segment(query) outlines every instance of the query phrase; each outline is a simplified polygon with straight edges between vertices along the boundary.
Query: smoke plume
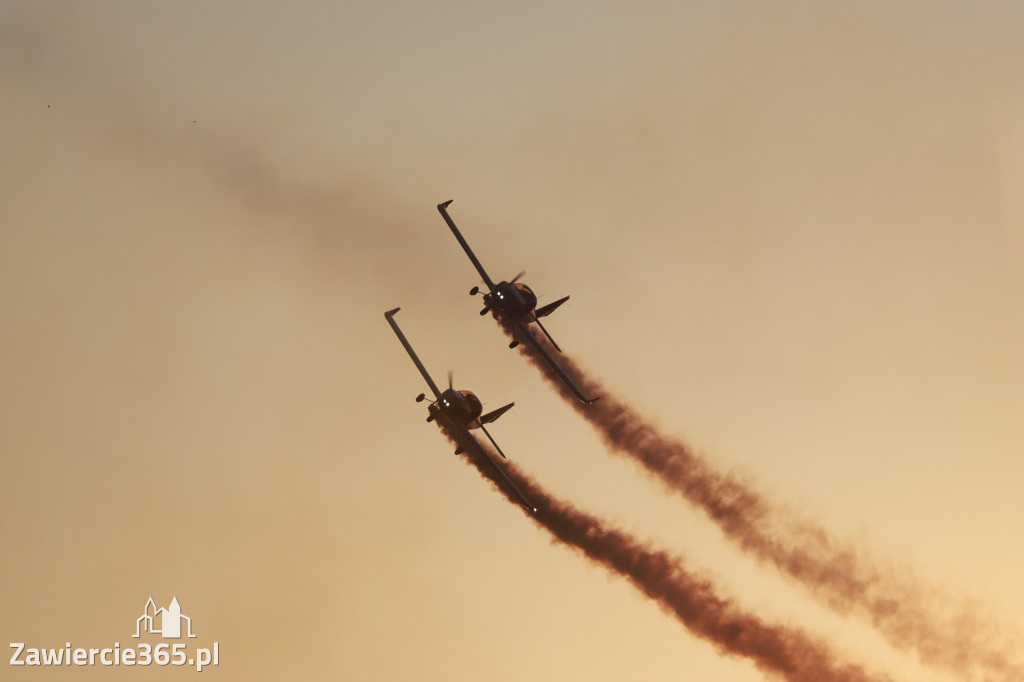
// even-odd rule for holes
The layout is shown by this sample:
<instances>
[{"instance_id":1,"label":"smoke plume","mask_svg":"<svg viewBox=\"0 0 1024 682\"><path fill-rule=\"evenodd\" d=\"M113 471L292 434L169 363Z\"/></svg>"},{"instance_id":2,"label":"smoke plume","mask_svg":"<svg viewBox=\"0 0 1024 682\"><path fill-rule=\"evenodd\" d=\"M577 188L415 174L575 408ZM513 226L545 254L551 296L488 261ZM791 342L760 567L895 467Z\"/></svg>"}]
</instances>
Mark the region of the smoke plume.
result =
<instances>
[{"instance_id":1,"label":"smoke plume","mask_svg":"<svg viewBox=\"0 0 1024 682\"><path fill-rule=\"evenodd\" d=\"M580 402L530 343L521 343L518 350L533 364L568 403L595 428L611 451L629 457L670 489L707 514L720 527L726 537L753 556L805 586L818 599L841 615L855 614L867 619L895 648L915 652L925 664L955 672L965 679L1024 680L1024 668L1013 652L1020 651L1019 636L990 622L970 603L953 604L949 596L923 586L907 571L884 567L856 545L833 538L822 527L772 503L739 476L719 470L682 442L661 434L656 427L617 398L563 353L557 352L543 336L535 337L584 394L602 398L591 406ZM511 339L512 330L508 322L496 314L499 324Z\"/></svg>"},{"instance_id":2,"label":"smoke plume","mask_svg":"<svg viewBox=\"0 0 1024 682\"><path fill-rule=\"evenodd\" d=\"M793 627L769 624L744 610L729 599L720 595L712 582L687 570L680 559L642 544L638 540L565 502L555 498L513 464L502 460L503 468L514 483L539 509L536 513L523 512L559 542L579 552L593 562L628 579L635 587L683 624L692 634L710 642L723 654L748 659L765 674L793 682L846 682L889 681L889 677L870 674L859 666L839 661L826 644ZM517 500L497 478L490 466L472 447L467 452L468 461L516 507L521 508ZM452 434L446 433L450 441L457 443Z\"/></svg>"}]
</instances>

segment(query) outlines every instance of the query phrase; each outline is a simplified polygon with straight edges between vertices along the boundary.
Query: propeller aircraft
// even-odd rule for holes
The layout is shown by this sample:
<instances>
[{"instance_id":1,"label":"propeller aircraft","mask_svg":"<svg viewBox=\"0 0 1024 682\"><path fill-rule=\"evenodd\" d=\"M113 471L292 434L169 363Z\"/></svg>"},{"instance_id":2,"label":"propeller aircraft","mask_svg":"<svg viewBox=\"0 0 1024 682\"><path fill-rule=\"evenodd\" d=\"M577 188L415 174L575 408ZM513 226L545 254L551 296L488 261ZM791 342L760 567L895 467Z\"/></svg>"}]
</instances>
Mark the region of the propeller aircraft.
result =
<instances>
[{"instance_id":1,"label":"propeller aircraft","mask_svg":"<svg viewBox=\"0 0 1024 682\"><path fill-rule=\"evenodd\" d=\"M471 391L453 389L453 372L448 372L448 389L441 391L428 373L394 319L399 308L385 312L385 317L423 377L435 398L428 405L428 422L436 421L457 438L458 445L455 454L461 454L466 446L472 448L486 460L517 499L527 509L536 513L536 508L514 484L504 471L469 431L473 429L480 429L501 456L506 457L484 425L493 422L515 405L510 403L483 415L482 401ZM417 402L423 402L427 396L423 392L416 397Z\"/></svg>"},{"instance_id":2,"label":"propeller aircraft","mask_svg":"<svg viewBox=\"0 0 1024 682\"><path fill-rule=\"evenodd\" d=\"M528 340L580 401L591 404L599 398L587 398L527 328L528 323L535 323L556 350L561 350L539 319L548 316L569 299L567 296L537 309L537 296L529 286L519 281L526 271L518 273L511 281L502 281L496 284L491 280L446 210L453 200L449 200L437 205L438 210L475 267L489 291L483 294L484 307L479 314L484 315L495 309L513 325L514 339L508 346L515 349L522 338ZM470 290L470 295L477 295L481 291L477 285Z\"/></svg>"}]
</instances>

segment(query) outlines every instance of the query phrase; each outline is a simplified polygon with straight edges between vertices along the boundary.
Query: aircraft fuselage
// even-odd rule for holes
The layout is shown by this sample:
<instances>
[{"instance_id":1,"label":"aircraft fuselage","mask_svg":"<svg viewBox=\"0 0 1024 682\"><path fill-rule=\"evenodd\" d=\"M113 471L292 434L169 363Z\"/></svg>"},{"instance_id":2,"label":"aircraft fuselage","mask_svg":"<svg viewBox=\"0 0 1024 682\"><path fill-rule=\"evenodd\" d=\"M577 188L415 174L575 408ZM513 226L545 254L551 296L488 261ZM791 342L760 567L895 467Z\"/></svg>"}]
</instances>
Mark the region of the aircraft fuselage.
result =
<instances>
[{"instance_id":1,"label":"aircraft fuselage","mask_svg":"<svg viewBox=\"0 0 1024 682\"><path fill-rule=\"evenodd\" d=\"M447 389L441 393L439 398L428 407L430 414L435 418L443 418L455 425L470 429L479 427L479 418L482 412L482 403L473 392L466 390Z\"/></svg>"},{"instance_id":2,"label":"aircraft fuselage","mask_svg":"<svg viewBox=\"0 0 1024 682\"><path fill-rule=\"evenodd\" d=\"M512 283L503 281L496 285L492 292L484 295L485 305L489 308L498 308L508 315L524 322L534 321L534 313L537 303L537 297L529 286L520 282Z\"/></svg>"}]
</instances>

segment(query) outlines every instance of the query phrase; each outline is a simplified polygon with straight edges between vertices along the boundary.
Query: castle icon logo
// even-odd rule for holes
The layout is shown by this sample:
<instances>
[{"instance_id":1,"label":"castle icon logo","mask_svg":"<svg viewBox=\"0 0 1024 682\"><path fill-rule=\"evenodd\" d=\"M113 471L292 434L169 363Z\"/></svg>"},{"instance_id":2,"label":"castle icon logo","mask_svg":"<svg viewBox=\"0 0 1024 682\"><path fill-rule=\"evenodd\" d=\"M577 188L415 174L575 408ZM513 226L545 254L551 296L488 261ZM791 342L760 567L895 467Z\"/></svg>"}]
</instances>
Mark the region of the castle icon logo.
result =
<instances>
[{"instance_id":1,"label":"castle icon logo","mask_svg":"<svg viewBox=\"0 0 1024 682\"><path fill-rule=\"evenodd\" d=\"M192 638L197 637L192 632L191 619L181 613L180 605L175 597L167 608L157 608L151 596L145 605L143 615L137 619L136 632L132 638L139 638L142 632L148 632L152 634L160 634L165 639L179 639L182 635L182 621L187 622L187 637ZM159 630L156 626L159 621Z\"/></svg>"}]
</instances>

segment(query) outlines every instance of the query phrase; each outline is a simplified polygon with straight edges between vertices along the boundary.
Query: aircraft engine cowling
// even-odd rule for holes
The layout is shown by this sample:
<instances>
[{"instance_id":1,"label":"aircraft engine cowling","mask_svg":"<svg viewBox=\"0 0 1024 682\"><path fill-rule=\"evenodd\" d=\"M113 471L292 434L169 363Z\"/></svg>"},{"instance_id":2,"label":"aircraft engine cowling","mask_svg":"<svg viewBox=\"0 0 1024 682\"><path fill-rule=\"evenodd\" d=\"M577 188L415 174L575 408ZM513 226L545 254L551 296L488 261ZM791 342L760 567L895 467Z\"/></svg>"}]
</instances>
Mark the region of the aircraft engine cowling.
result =
<instances>
[{"instance_id":1,"label":"aircraft engine cowling","mask_svg":"<svg viewBox=\"0 0 1024 682\"><path fill-rule=\"evenodd\" d=\"M521 283L517 283L514 285L517 290L524 309L523 315L536 309L537 302L537 298L533 291L526 285Z\"/></svg>"}]
</instances>

